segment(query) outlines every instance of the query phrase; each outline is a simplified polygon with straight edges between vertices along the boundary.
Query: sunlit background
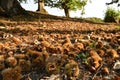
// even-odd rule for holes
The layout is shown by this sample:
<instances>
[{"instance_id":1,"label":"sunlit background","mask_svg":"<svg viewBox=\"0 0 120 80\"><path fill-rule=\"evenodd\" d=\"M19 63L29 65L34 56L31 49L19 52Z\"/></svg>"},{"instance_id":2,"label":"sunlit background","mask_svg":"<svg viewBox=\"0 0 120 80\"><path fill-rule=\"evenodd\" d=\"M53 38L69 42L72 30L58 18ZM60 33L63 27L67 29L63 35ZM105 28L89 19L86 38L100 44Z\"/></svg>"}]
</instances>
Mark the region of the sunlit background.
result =
<instances>
[{"instance_id":1,"label":"sunlit background","mask_svg":"<svg viewBox=\"0 0 120 80\"><path fill-rule=\"evenodd\" d=\"M120 8L120 7L117 7L117 4L109 5L110 6L106 5L106 2L111 2L111 0L90 0L93 2L90 3L89 1L88 3L85 7L85 14L83 15L81 15L81 11L80 10L76 11L71 11L70 14L71 17L77 17L75 18L83 17L84 18L89 17L93 17L102 18L103 20L105 12L107 8L107 7L111 7L117 10L119 10ZM37 10L37 4L35 4L33 0L28 1L30 2L25 3L21 3L22 7L26 9L26 10L35 11ZM55 8L45 7L45 8L48 12L50 14L60 16L64 16L64 11L57 8Z\"/></svg>"}]
</instances>

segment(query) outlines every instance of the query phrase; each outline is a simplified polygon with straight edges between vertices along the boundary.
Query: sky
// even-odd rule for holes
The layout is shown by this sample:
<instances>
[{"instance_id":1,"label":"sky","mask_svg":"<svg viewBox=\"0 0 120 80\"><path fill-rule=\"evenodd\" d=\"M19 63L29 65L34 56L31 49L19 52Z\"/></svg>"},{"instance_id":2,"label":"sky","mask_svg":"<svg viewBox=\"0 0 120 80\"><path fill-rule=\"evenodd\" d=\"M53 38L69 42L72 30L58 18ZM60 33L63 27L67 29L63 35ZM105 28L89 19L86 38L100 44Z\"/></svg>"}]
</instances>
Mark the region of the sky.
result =
<instances>
[{"instance_id":1,"label":"sky","mask_svg":"<svg viewBox=\"0 0 120 80\"><path fill-rule=\"evenodd\" d=\"M90 0L93 2L90 3L89 1L85 7L85 14L83 15L81 15L81 11L80 10L76 11L71 11L70 13L70 17L78 17L76 18L83 17L83 18L90 17L95 17L103 19L105 14L106 9L109 7L111 7L117 10L119 10L120 8L120 7L117 7L117 4L109 5L110 6L106 5L106 2L111 2L111 0ZM34 3L33 0L31 0L27 3L21 3L22 7L26 9L26 10L35 11L37 10L37 4ZM56 8L45 7L45 8L48 12L50 14L60 16L65 16L64 13L64 11L60 9Z\"/></svg>"}]
</instances>

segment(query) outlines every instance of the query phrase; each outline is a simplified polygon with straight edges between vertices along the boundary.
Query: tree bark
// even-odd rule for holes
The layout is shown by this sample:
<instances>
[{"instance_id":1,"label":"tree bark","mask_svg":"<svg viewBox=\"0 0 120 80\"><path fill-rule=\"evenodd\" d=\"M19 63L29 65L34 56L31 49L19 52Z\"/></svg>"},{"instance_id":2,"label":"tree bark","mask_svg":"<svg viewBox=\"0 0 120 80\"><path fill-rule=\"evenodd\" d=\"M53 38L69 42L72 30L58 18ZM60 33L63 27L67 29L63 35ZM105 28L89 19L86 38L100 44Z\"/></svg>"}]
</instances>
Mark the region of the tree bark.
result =
<instances>
[{"instance_id":1,"label":"tree bark","mask_svg":"<svg viewBox=\"0 0 120 80\"><path fill-rule=\"evenodd\" d=\"M19 2L16 0L0 0L0 15L9 16L11 16L19 14L23 14L25 11L21 6Z\"/></svg>"},{"instance_id":2,"label":"tree bark","mask_svg":"<svg viewBox=\"0 0 120 80\"><path fill-rule=\"evenodd\" d=\"M62 3L62 7L64 10L65 15L68 19L70 17L69 12L69 8L67 4L68 4L69 0L66 0L66 1Z\"/></svg>"},{"instance_id":3,"label":"tree bark","mask_svg":"<svg viewBox=\"0 0 120 80\"><path fill-rule=\"evenodd\" d=\"M69 13L69 9L66 8L64 9L65 15L68 19L70 17Z\"/></svg>"},{"instance_id":4,"label":"tree bark","mask_svg":"<svg viewBox=\"0 0 120 80\"><path fill-rule=\"evenodd\" d=\"M38 0L38 11L37 9L38 12L48 14L48 12L43 8L45 7L44 4L44 0Z\"/></svg>"}]
</instances>

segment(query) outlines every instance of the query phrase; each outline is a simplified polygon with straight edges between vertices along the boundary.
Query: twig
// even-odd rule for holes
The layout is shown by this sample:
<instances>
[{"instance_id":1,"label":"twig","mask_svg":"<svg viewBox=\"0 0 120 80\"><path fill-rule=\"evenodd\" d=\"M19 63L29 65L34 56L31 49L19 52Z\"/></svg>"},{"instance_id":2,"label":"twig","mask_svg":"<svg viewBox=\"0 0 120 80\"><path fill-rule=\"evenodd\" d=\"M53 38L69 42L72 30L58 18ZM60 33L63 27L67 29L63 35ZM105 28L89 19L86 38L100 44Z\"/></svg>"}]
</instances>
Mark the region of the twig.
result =
<instances>
[{"instance_id":1,"label":"twig","mask_svg":"<svg viewBox=\"0 0 120 80\"><path fill-rule=\"evenodd\" d=\"M104 62L103 61L98 69L97 69L95 74L93 75L92 80L94 80L95 76L97 75L99 71L102 67Z\"/></svg>"}]
</instances>

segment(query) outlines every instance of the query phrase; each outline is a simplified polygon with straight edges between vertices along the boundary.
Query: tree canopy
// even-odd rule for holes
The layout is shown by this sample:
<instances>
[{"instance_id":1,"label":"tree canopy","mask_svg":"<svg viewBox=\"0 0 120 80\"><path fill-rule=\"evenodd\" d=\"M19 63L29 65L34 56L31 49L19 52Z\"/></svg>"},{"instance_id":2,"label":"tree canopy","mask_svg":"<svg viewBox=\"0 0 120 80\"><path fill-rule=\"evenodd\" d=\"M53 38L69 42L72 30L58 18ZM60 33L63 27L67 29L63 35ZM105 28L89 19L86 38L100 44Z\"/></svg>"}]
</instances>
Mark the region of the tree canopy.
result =
<instances>
[{"instance_id":1,"label":"tree canopy","mask_svg":"<svg viewBox=\"0 0 120 80\"><path fill-rule=\"evenodd\" d=\"M45 5L47 6L61 8L59 9L69 8L70 10L74 10L81 9L85 6L88 0L45 0Z\"/></svg>"}]
</instances>

